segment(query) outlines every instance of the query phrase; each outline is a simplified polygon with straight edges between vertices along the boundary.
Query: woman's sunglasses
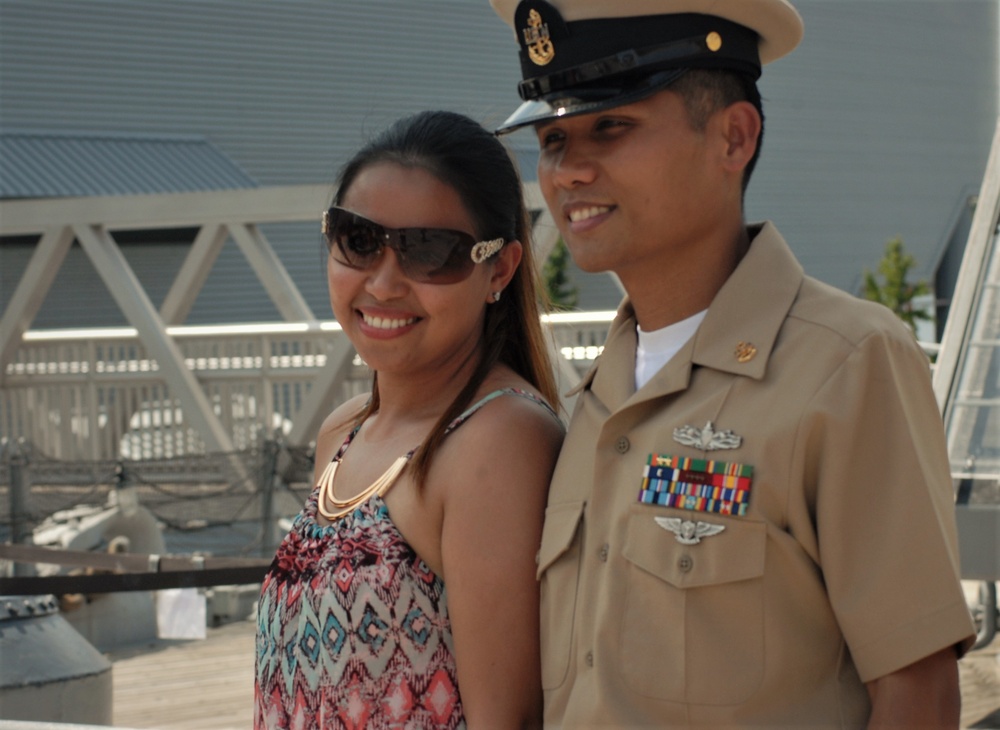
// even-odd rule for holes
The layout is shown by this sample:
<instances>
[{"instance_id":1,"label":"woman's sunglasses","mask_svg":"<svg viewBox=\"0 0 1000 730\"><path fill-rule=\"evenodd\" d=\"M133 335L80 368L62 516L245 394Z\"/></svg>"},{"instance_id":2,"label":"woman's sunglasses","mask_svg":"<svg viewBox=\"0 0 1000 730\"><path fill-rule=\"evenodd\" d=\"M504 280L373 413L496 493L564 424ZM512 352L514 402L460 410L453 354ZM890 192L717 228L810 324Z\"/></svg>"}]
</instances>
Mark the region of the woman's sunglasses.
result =
<instances>
[{"instance_id":1,"label":"woman's sunglasses","mask_svg":"<svg viewBox=\"0 0 1000 730\"><path fill-rule=\"evenodd\" d=\"M497 253L505 245L502 238L479 242L471 235L461 231L439 228L388 228L342 208L332 207L323 214L323 231L331 256L339 263L358 270L366 270L374 265L387 247L394 250L402 272L411 280L422 283L443 284L457 283L469 277L475 266Z\"/></svg>"}]
</instances>

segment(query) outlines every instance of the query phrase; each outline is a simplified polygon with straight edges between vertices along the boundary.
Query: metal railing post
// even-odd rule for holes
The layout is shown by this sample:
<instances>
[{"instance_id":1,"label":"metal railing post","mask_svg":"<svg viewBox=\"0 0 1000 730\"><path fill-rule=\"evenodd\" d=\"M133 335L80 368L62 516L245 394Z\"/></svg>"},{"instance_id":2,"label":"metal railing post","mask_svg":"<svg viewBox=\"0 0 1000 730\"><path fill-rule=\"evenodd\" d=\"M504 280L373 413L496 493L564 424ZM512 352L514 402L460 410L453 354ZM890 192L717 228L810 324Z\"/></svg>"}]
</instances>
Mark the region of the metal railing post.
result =
<instances>
[{"instance_id":1,"label":"metal railing post","mask_svg":"<svg viewBox=\"0 0 1000 730\"><path fill-rule=\"evenodd\" d=\"M8 467L10 478L11 541L15 544L32 544L32 527L29 506L29 493L28 460L22 443L17 440L11 440L7 452ZM33 566L15 562L13 566L13 576L34 576Z\"/></svg>"},{"instance_id":2,"label":"metal railing post","mask_svg":"<svg viewBox=\"0 0 1000 730\"><path fill-rule=\"evenodd\" d=\"M282 447L280 441L276 439L266 439L263 445L263 457L260 477L261 509L260 548L262 557L268 557L273 555L276 549L274 537L275 530L274 501L275 482L277 473L278 457Z\"/></svg>"}]
</instances>

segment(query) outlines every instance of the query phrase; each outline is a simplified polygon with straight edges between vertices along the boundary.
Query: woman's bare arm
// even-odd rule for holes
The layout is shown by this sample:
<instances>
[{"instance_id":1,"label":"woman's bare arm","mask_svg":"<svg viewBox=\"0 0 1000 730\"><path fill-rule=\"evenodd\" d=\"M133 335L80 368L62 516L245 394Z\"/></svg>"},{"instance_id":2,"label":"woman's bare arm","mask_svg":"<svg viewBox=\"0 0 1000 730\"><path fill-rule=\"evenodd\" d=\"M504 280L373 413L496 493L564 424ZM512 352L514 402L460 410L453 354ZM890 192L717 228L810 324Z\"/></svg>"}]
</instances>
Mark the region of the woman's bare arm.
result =
<instances>
[{"instance_id":1,"label":"woman's bare arm","mask_svg":"<svg viewBox=\"0 0 1000 730\"><path fill-rule=\"evenodd\" d=\"M435 473L447 474L441 543L443 567L460 690L469 728L514 728L540 726L542 706L540 678L538 586L536 564L549 482L563 435L561 426L537 405L516 397L505 397L492 402L454 434L447 464L436 464Z\"/></svg>"}]
</instances>

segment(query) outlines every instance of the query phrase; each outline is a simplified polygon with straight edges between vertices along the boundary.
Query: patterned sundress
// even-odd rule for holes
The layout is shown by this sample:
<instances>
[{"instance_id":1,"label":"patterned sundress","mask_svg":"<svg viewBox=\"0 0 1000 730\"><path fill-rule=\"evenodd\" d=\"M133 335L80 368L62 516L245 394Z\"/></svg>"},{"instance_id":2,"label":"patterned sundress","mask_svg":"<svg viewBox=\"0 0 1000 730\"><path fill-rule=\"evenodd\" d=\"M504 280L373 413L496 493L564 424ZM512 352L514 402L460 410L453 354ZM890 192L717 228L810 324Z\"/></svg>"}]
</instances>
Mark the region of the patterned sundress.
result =
<instances>
[{"instance_id":1,"label":"patterned sundress","mask_svg":"<svg viewBox=\"0 0 1000 730\"><path fill-rule=\"evenodd\" d=\"M381 497L376 495L330 525L317 524L318 489L314 489L280 546L263 583L257 616L254 728L289 728L297 730L353 730L357 728L435 728L451 730L466 727L457 680L444 582L418 556L396 528ZM529 398L551 411L548 405L530 393L511 387L492 392L465 412L447 427L450 433L490 399L507 394ZM333 459L340 459L358 431L354 429Z\"/></svg>"}]
</instances>

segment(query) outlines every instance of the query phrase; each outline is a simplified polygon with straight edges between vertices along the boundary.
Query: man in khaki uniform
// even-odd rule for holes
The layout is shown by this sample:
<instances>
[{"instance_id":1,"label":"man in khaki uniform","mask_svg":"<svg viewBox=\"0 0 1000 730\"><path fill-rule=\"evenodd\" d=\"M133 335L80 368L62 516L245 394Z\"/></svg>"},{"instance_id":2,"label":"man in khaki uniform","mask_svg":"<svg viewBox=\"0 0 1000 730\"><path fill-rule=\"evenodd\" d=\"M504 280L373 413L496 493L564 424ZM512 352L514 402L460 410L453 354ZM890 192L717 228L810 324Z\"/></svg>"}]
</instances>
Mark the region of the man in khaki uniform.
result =
<instances>
[{"instance_id":1,"label":"man in khaki uniform","mask_svg":"<svg viewBox=\"0 0 1000 730\"><path fill-rule=\"evenodd\" d=\"M597 365L584 379L552 485L540 553L542 657L546 721L552 727L958 727L957 655L971 644L972 626L959 581L950 473L940 420L930 386L928 363L911 334L889 311L807 278L773 223L745 225L741 197L760 146L763 112L755 84L761 65L788 53L802 37L801 18L785 0L492 0L497 12L513 27L520 48L523 104L499 131L531 125L540 139L539 185L577 264L586 271L615 271L627 292Z\"/></svg>"}]
</instances>

